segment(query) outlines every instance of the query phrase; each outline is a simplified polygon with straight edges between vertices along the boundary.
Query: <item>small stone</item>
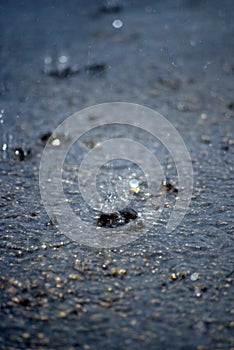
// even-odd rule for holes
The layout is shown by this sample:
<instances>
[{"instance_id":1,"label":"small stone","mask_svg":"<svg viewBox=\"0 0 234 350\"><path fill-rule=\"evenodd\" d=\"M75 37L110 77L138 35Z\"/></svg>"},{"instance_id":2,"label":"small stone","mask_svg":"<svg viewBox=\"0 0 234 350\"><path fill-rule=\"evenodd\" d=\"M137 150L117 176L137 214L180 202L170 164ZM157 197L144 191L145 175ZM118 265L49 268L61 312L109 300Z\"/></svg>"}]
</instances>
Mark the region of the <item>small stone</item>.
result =
<instances>
[{"instance_id":1,"label":"small stone","mask_svg":"<svg viewBox=\"0 0 234 350\"><path fill-rule=\"evenodd\" d=\"M97 225L103 227L112 227L118 223L120 218L118 213L101 213L101 214L98 220Z\"/></svg>"},{"instance_id":2,"label":"small stone","mask_svg":"<svg viewBox=\"0 0 234 350\"><path fill-rule=\"evenodd\" d=\"M97 221L97 226L102 227L108 227L110 228L120 226L129 223L130 220L135 220L137 217L138 216L136 211L134 209L130 208L126 208L124 209L116 212L110 213L101 213Z\"/></svg>"},{"instance_id":3,"label":"small stone","mask_svg":"<svg viewBox=\"0 0 234 350\"><path fill-rule=\"evenodd\" d=\"M209 136L207 135L202 135L201 137L201 141L204 143L210 144L211 142L211 140Z\"/></svg>"},{"instance_id":4,"label":"small stone","mask_svg":"<svg viewBox=\"0 0 234 350\"><path fill-rule=\"evenodd\" d=\"M136 319L132 319L130 322L131 326L135 326L137 324L137 320Z\"/></svg>"},{"instance_id":5,"label":"small stone","mask_svg":"<svg viewBox=\"0 0 234 350\"><path fill-rule=\"evenodd\" d=\"M126 274L126 270L124 269L119 269L118 274L121 276Z\"/></svg>"},{"instance_id":6,"label":"small stone","mask_svg":"<svg viewBox=\"0 0 234 350\"><path fill-rule=\"evenodd\" d=\"M126 270L125 269L114 267L116 268L111 268L111 270L107 271L105 274L105 275L110 276L116 277L117 276L122 276L126 274Z\"/></svg>"},{"instance_id":7,"label":"small stone","mask_svg":"<svg viewBox=\"0 0 234 350\"><path fill-rule=\"evenodd\" d=\"M40 141L44 144L48 141L52 134L52 132L47 132L43 134L40 136Z\"/></svg>"},{"instance_id":8,"label":"small stone","mask_svg":"<svg viewBox=\"0 0 234 350\"><path fill-rule=\"evenodd\" d=\"M73 273L68 276L68 277L73 280L75 280L79 278L79 276L80 275L76 274Z\"/></svg>"},{"instance_id":9,"label":"small stone","mask_svg":"<svg viewBox=\"0 0 234 350\"><path fill-rule=\"evenodd\" d=\"M105 320L105 316L101 313L95 313L91 315L90 318L91 322L98 323L100 323L104 321Z\"/></svg>"},{"instance_id":10,"label":"small stone","mask_svg":"<svg viewBox=\"0 0 234 350\"><path fill-rule=\"evenodd\" d=\"M49 319L50 318L46 315L42 314L42 316L41 314L39 318L41 319L39 320L45 321Z\"/></svg>"},{"instance_id":11,"label":"small stone","mask_svg":"<svg viewBox=\"0 0 234 350\"><path fill-rule=\"evenodd\" d=\"M176 280L178 277L176 273L172 273L171 275L171 279L174 280Z\"/></svg>"},{"instance_id":12,"label":"small stone","mask_svg":"<svg viewBox=\"0 0 234 350\"><path fill-rule=\"evenodd\" d=\"M67 316L67 312L63 311L60 311L59 314L59 316L63 318Z\"/></svg>"},{"instance_id":13,"label":"small stone","mask_svg":"<svg viewBox=\"0 0 234 350\"><path fill-rule=\"evenodd\" d=\"M108 308L112 306L112 302L110 301L102 301L101 300L100 305L106 308Z\"/></svg>"},{"instance_id":14,"label":"small stone","mask_svg":"<svg viewBox=\"0 0 234 350\"><path fill-rule=\"evenodd\" d=\"M85 67L85 70L87 73L96 74L104 73L107 69L107 65L104 63L96 63L94 64L90 64Z\"/></svg>"},{"instance_id":15,"label":"small stone","mask_svg":"<svg viewBox=\"0 0 234 350\"><path fill-rule=\"evenodd\" d=\"M127 208L122 210L121 209L120 213L124 218L125 219L125 223L127 223L131 220L135 220L137 217L138 216L136 211L134 209L130 208Z\"/></svg>"},{"instance_id":16,"label":"small stone","mask_svg":"<svg viewBox=\"0 0 234 350\"><path fill-rule=\"evenodd\" d=\"M44 333L39 332L38 334L37 332L37 336L39 339L43 339L45 335L44 334Z\"/></svg>"},{"instance_id":17,"label":"small stone","mask_svg":"<svg viewBox=\"0 0 234 350\"><path fill-rule=\"evenodd\" d=\"M30 334L25 332L26 333L22 333L22 337L26 339L28 339L30 336Z\"/></svg>"}]
</instances>

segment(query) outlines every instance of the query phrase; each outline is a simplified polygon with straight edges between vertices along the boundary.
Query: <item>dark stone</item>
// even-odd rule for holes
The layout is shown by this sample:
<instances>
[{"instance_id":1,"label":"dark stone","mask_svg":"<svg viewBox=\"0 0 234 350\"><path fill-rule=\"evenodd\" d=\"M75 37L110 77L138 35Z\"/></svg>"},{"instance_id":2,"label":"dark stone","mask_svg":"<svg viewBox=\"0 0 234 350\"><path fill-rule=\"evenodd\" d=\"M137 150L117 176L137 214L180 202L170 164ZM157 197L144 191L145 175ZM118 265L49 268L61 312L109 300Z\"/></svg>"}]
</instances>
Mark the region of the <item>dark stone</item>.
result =
<instances>
[{"instance_id":1,"label":"dark stone","mask_svg":"<svg viewBox=\"0 0 234 350\"><path fill-rule=\"evenodd\" d=\"M111 228L112 227L121 226L130 222L130 220L135 220L137 217L137 213L134 209L128 208L126 208L117 212L111 213L101 213L101 214L97 222L97 225L103 227L107 227Z\"/></svg>"},{"instance_id":2,"label":"dark stone","mask_svg":"<svg viewBox=\"0 0 234 350\"><path fill-rule=\"evenodd\" d=\"M98 63L94 64L90 64L85 67L85 71L89 73L94 74L102 73L106 71L107 67L105 63Z\"/></svg>"},{"instance_id":3,"label":"dark stone","mask_svg":"<svg viewBox=\"0 0 234 350\"><path fill-rule=\"evenodd\" d=\"M108 14L113 14L120 13L122 10L123 9L121 5L117 4L106 4L100 7L100 12Z\"/></svg>"},{"instance_id":4,"label":"dark stone","mask_svg":"<svg viewBox=\"0 0 234 350\"><path fill-rule=\"evenodd\" d=\"M101 213L101 214L98 220L97 225L103 227L114 227L119 223L120 217L119 213Z\"/></svg>"},{"instance_id":5,"label":"dark stone","mask_svg":"<svg viewBox=\"0 0 234 350\"><path fill-rule=\"evenodd\" d=\"M229 146L227 144L223 144L221 147L221 150L226 151L230 150L229 149Z\"/></svg>"},{"instance_id":6,"label":"dark stone","mask_svg":"<svg viewBox=\"0 0 234 350\"><path fill-rule=\"evenodd\" d=\"M47 132L45 133L40 136L40 140L42 143L46 143L49 139L52 134L52 132Z\"/></svg>"},{"instance_id":7,"label":"dark stone","mask_svg":"<svg viewBox=\"0 0 234 350\"><path fill-rule=\"evenodd\" d=\"M124 218L125 219L125 223L127 223L131 220L135 220L137 217L138 216L136 211L134 209L128 208L126 208L122 210L121 209L120 213Z\"/></svg>"},{"instance_id":8,"label":"dark stone","mask_svg":"<svg viewBox=\"0 0 234 350\"><path fill-rule=\"evenodd\" d=\"M164 181L162 183L162 188L166 190L168 192L178 193L178 189L168 180Z\"/></svg>"},{"instance_id":9,"label":"dark stone","mask_svg":"<svg viewBox=\"0 0 234 350\"><path fill-rule=\"evenodd\" d=\"M71 76L74 75L78 74L81 71L77 69L78 70L73 69L70 67L65 67L62 69L56 69L50 70L46 72L47 75L56 78L63 79Z\"/></svg>"}]
</instances>

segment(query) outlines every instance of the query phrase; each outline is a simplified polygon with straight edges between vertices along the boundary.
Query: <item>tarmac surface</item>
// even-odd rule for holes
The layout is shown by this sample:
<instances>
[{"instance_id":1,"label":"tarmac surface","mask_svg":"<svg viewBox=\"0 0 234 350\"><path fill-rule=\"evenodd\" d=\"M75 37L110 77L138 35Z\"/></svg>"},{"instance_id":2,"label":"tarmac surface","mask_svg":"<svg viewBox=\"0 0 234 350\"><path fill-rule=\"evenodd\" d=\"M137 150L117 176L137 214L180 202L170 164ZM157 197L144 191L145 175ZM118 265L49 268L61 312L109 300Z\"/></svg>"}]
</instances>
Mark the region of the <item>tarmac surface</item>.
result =
<instances>
[{"instance_id":1,"label":"tarmac surface","mask_svg":"<svg viewBox=\"0 0 234 350\"><path fill-rule=\"evenodd\" d=\"M0 91L0 138L1 144L0 181L1 185L0 206L0 349L163 349L193 350L234 349L234 292L233 286L234 268L233 222L234 86L234 5L232 1L125 1L104 3L100 1L10 1L0 1L0 64L1 68ZM75 112L96 104L119 101L141 104L161 113L176 127L190 153L193 167L194 185L190 207L181 224L171 233L166 233L165 224L174 204L176 193L168 190L163 214L146 234L130 244L111 249L97 249L72 241L56 229L47 214L40 196L39 181L40 161L48 136L63 120ZM158 156L167 176L176 185L173 161L165 155L165 149L159 147ZM75 190L72 182L67 181L66 193L72 203L74 210L82 210L82 199L72 196ZM93 147L103 136L98 130L84 141L82 152ZM66 168L66 179L71 180L74 174L68 164ZM116 131L112 129L106 131L110 138Z\"/></svg>"}]
</instances>

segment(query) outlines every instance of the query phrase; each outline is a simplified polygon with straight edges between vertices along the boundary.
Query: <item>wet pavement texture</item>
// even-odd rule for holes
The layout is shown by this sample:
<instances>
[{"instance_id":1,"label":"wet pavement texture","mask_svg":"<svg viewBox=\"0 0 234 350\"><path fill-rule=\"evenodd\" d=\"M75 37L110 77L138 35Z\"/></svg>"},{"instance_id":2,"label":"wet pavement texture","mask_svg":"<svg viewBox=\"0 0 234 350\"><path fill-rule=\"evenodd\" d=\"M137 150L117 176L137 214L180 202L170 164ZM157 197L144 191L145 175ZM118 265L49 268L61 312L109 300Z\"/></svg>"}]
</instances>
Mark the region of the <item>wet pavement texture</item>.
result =
<instances>
[{"instance_id":1,"label":"wet pavement texture","mask_svg":"<svg viewBox=\"0 0 234 350\"><path fill-rule=\"evenodd\" d=\"M234 82L234 5L232 1L125 1L121 2L81 1L9 1L0 2L0 63L1 69L0 92L0 133L1 149L0 176L1 187L0 206L0 229L1 233L0 258L0 292L1 298L0 321L0 349L6 349L188 349L234 349L234 307L233 288L234 266L233 226ZM74 112L95 104L114 101L122 101L142 104L160 112L178 129L191 155L194 173L194 189L190 208L182 223L170 234L166 233L165 224L174 202L175 193L168 193L163 214L147 234L132 243L115 249L95 249L74 242L57 231L47 214L41 200L38 181L40 160L45 143L58 124ZM167 175L172 179L174 175L172 161L164 157L164 150L159 150L158 155ZM100 136L97 131L96 138L86 139L86 149L92 148ZM72 170L67 166L66 173L72 177ZM74 204L79 209L79 201Z\"/></svg>"}]
</instances>

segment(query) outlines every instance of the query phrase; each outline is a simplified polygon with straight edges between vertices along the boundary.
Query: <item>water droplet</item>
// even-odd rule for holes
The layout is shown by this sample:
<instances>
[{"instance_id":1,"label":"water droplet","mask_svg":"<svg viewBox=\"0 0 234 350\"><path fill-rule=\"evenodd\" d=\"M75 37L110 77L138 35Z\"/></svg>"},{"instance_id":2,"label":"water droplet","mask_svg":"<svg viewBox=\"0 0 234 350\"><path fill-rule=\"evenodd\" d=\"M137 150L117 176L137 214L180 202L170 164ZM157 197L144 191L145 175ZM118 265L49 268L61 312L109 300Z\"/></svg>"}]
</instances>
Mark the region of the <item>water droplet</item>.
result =
<instances>
[{"instance_id":1,"label":"water droplet","mask_svg":"<svg viewBox=\"0 0 234 350\"><path fill-rule=\"evenodd\" d=\"M115 19L112 24L113 27L117 29L121 28L123 26L123 22L119 19Z\"/></svg>"},{"instance_id":2,"label":"water droplet","mask_svg":"<svg viewBox=\"0 0 234 350\"><path fill-rule=\"evenodd\" d=\"M8 147L6 143L3 143L2 148L3 151L6 151Z\"/></svg>"},{"instance_id":3,"label":"water droplet","mask_svg":"<svg viewBox=\"0 0 234 350\"><path fill-rule=\"evenodd\" d=\"M62 64L63 64L67 63L68 59L68 57L64 55L62 55L58 58L58 62Z\"/></svg>"},{"instance_id":4,"label":"water droplet","mask_svg":"<svg viewBox=\"0 0 234 350\"><path fill-rule=\"evenodd\" d=\"M133 192L135 193L139 193L140 189L139 187L139 183L137 179L133 178L135 179L131 179L129 182L130 187Z\"/></svg>"},{"instance_id":5,"label":"water droplet","mask_svg":"<svg viewBox=\"0 0 234 350\"><path fill-rule=\"evenodd\" d=\"M193 47L197 46L196 45L196 41L192 39L190 41L190 45Z\"/></svg>"},{"instance_id":6,"label":"water droplet","mask_svg":"<svg viewBox=\"0 0 234 350\"><path fill-rule=\"evenodd\" d=\"M61 143L59 139L57 138L55 139L50 143L54 146L60 146Z\"/></svg>"},{"instance_id":7,"label":"water droplet","mask_svg":"<svg viewBox=\"0 0 234 350\"><path fill-rule=\"evenodd\" d=\"M199 273L195 272L196 273L192 273L190 277L191 281L196 281L199 277Z\"/></svg>"},{"instance_id":8,"label":"water droplet","mask_svg":"<svg viewBox=\"0 0 234 350\"><path fill-rule=\"evenodd\" d=\"M50 56L46 56L44 59L44 63L47 65L51 64L52 62L52 57Z\"/></svg>"},{"instance_id":9,"label":"water droplet","mask_svg":"<svg viewBox=\"0 0 234 350\"><path fill-rule=\"evenodd\" d=\"M0 112L0 123L3 124L4 120L3 118L4 114L4 110L2 109Z\"/></svg>"},{"instance_id":10,"label":"water droplet","mask_svg":"<svg viewBox=\"0 0 234 350\"><path fill-rule=\"evenodd\" d=\"M23 161L25 158L25 154L24 150L20 147L15 149L14 148L15 159L20 160L18 161Z\"/></svg>"},{"instance_id":11,"label":"water droplet","mask_svg":"<svg viewBox=\"0 0 234 350\"><path fill-rule=\"evenodd\" d=\"M137 188L139 185L139 183L137 179L131 179L130 182L129 181L131 187L133 188Z\"/></svg>"}]
</instances>

